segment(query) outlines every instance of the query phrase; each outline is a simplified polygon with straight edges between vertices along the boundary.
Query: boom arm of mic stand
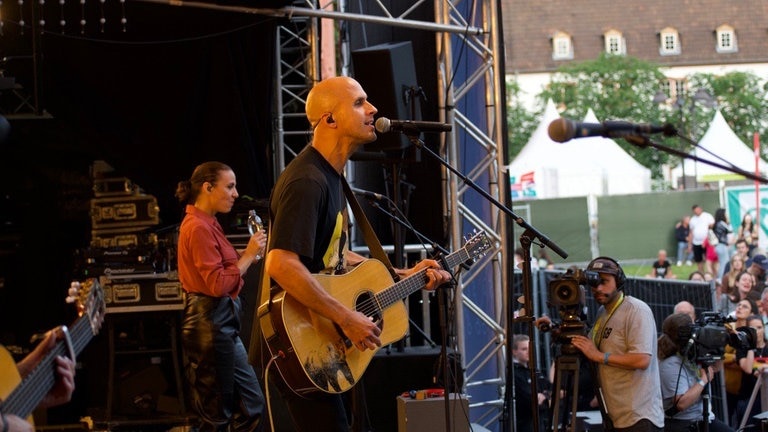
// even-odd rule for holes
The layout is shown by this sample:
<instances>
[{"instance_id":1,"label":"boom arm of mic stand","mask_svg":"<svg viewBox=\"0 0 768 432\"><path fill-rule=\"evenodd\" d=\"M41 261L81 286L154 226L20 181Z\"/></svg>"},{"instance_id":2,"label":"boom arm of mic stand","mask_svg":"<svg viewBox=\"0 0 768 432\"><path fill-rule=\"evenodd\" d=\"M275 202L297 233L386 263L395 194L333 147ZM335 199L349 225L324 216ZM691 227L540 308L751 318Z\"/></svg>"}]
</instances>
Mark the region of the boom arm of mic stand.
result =
<instances>
[{"instance_id":1,"label":"boom arm of mic stand","mask_svg":"<svg viewBox=\"0 0 768 432\"><path fill-rule=\"evenodd\" d=\"M701 158L695 155L689 154L684 152L655 142L645 135L631 135L624 137L625 141L641 148L651 147L676 156L689 159L707 164L711 166L725 170L735 174L741 175L749 179L757 181L764 184L768 183L768 179L750 172L746 171L734 166L729 166L713 161ZM696 146L696 142L680 135L676 135L680 138Z\"/></svg>"}]
</instances>

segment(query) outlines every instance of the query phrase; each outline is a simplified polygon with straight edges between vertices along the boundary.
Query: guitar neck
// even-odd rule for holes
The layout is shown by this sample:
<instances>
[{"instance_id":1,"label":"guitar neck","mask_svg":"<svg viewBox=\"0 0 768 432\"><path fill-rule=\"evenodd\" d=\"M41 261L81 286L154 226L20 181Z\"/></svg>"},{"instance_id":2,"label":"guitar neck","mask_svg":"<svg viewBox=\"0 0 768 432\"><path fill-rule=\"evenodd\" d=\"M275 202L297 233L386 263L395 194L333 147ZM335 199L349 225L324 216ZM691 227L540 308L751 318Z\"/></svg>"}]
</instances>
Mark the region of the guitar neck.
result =
<instances>
[{"instance_id":1,"label":"guitar neck","mask_svg":"<svg viewBox=\"0 0 768 432\"><path fill-rule=\"evenodd\" d=\"M394 284L390 287L380 292L375 295L377 301L381 308L383 309L407 297L411 294L425 287L426 285L426 269L424 269ZM463 262L471 258L464 248L445 256L444 260L448 270Z\"/></svg>"},{"instance_id":2,"label":"guitar neck","mask_svg":"<svg viewBox=\"0 0 768 432\"><path fill-rule=\"evenodd\" d=\"M23 418L28 417L54 385L56 380L55 359L58 355L68 357L69 353L65 341L58 341L54 348L46 354L42 361L31 371L0 405L0 411L4 414L13 414ZM80 353L93 336L93 330L87 317L80 317L72 326L69 331L74 351L76 355Z\"/></svg>"}]
</instances>

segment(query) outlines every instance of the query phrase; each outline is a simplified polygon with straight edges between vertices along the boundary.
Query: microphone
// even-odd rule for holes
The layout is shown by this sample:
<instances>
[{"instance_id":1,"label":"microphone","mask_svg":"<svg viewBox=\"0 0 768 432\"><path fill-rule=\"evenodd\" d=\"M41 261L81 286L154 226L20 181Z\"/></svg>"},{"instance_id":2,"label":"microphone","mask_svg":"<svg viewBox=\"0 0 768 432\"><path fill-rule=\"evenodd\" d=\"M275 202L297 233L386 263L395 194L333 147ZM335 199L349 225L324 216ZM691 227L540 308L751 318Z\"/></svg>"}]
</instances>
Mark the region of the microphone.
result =
<instances>
[{"instance_id":1,"label":"microphone","mask_svg":"<svg viewBox=\"0 0 768 432\"><path fill-rule=\"evenodd\" d=\"M675 127L670 124L666 124L662 126L642 123L634 123L623 121L605 121L601 123L588 123L578 122L565 118L560 118L551 122L548 128L548 133L551 139L557 142L563 143L572 139L597 136L612 138L619 138L631 136L662 133L667 136L672 136L677 134Z\"/></svg>"},{"instance_id":2,"label":"microphone","mask_svg":"<svg viewBox=\"0 0 768 432\"><path fill-rule=\"evenodd\" d=\"M378 201L383 201L387 199L384 195L377 193L365 190L358 189L356 188L350 187L350 188L354 194Z\"/></svg>"},{"instance_id":3,"label":"microphone","mask_svg":"<svg viewBox=\"0 0 768 432\"><path fill-rule=\"evenodd\" d=\"M375 123L375 128L377 132L382 133L397 131L407 133L432 132L440 133L441 132L447 132L452 130L452 125L444 123L427 121L397 120L391 120L385 117L379 117Z\"/></svg>"}]
</instances>

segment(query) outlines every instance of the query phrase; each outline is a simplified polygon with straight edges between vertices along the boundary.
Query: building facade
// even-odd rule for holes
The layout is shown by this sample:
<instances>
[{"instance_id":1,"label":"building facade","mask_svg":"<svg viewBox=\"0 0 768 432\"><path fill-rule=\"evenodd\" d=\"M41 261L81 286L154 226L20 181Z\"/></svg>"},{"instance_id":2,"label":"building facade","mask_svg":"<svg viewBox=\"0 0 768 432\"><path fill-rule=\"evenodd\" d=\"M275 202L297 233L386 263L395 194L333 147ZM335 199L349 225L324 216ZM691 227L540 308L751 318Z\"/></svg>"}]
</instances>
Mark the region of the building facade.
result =
<instances>
[{"instance_id":1,"label":"building facade","mask_svg":"<svg viewBox=\"0 0 768 432\"><path fill-rule=\"evenodd\" d=\"M569 62L577 62L595 59L603 52L631 56L659 64L669 80L669 88L662 89L673 99L678 89L685 85L685 77L695 72L721 74L733 71L750 71L762 78L768 78L768 2L761 0L684 0L670 1L650 0L639 2L632 0L612 1L600 0L571 1L567 0L503 0L502 5L507 79L517 79L530 103L547 83L552 73L559 67Z\"/></svg>"}]
</instances>

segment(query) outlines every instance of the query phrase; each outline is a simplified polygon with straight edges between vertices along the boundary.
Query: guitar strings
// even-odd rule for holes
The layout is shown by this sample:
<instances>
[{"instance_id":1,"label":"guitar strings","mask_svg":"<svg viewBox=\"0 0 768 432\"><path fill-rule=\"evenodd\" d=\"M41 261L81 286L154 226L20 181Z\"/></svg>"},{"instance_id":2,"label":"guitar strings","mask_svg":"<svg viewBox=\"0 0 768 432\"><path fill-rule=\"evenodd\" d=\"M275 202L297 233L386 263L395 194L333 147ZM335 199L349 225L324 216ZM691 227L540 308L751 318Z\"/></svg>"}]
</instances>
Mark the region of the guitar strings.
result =
<instances>
[{"instance_id":1,"label":"guitar strings","mask_svg":"<svg viewBox=\"0 0 768 432\"><path fill-rule=\"evenodd\" d=\"M389 289L374 295L370 298L365 300L360 303L358 311L369 317L371 317L403 297L399 294L411 292L410 288L419 288L419 283L423 284L426 277L426 269L422 269L416 273L396 283ZM399 287L405 287L405 289L398 290ZM418 276L422 276L421 280ZM423 282L416 282L420 280Z\"/></svg>"}]
</instances>

